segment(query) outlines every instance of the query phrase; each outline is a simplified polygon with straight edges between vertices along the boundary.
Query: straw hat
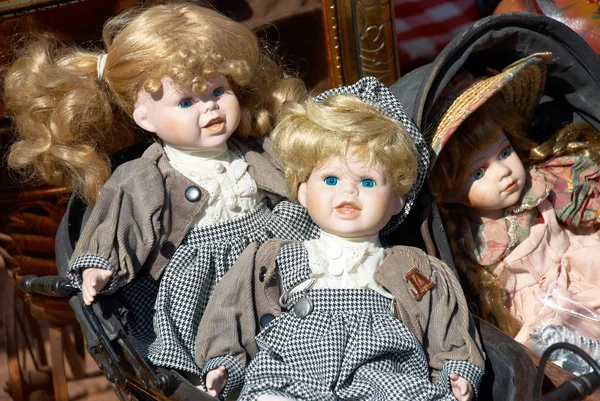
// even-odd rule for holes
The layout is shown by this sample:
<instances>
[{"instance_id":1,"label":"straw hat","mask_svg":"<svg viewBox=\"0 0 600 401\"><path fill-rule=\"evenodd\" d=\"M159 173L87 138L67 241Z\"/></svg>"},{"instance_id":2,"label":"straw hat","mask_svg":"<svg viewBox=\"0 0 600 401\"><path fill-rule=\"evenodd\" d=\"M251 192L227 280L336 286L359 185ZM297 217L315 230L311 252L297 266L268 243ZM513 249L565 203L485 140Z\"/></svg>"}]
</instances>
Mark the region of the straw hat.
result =
<instances>
[{"instance_id":1,"label":"straw hat","mask_svg":"<svg viewBox=\"0 0 600 401\"><path fill-rule=\"evenodd\" d=\"M442 104L436 108L440 110L434 124L434 132L431 144L431 159L430 170L450 137L469 116L496 93L500 92L506 102L527 117L537 104L544 89L546 74L546 62L551 61L551 53L538 53L519 60L505 68L502 72L488 78L472 79L469 86L464 90L454 87L458 93L444 95Z\"/></svg>"}]
</instances>

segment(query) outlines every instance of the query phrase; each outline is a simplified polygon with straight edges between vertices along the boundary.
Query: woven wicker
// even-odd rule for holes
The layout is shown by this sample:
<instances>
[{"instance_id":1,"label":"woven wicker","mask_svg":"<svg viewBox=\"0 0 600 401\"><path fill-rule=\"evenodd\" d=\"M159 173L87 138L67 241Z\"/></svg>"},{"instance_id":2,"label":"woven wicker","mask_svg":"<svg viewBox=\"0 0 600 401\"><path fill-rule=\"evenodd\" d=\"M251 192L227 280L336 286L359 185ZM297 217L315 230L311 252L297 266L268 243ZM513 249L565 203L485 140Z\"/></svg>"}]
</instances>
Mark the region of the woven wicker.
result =
<instances>
[{"instance_id":1,"label":"woven wicker","mask_svg":"<svg viewBox=\"0 0 600 401\"><path fill-rule=\"evenodd\" d=\"M431 146L432 151L430 169L448 140L461 124L476 110L495 94L500 92L507 103L515 108L527 118L537 104L544 89L546 72L546 63L551 57L547 52L533 55L517 61L506 68L500 73L491 77L478 79L464 90L456 94L449 94L441 101L445 104L437 107L440 111L436 120Z\"/></svg>"}]
</instances>

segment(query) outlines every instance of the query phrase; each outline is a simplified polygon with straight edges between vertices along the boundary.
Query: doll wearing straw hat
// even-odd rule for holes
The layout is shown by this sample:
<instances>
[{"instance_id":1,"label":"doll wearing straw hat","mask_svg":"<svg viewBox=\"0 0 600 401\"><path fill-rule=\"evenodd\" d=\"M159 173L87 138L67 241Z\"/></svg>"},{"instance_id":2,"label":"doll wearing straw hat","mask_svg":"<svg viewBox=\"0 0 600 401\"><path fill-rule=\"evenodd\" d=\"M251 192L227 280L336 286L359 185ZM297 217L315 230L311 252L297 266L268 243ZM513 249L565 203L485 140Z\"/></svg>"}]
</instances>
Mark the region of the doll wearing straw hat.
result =
<instances>
[{"instance_id":1,"label":"doll wearing straw hat","mask_svg":"<svg viewBox=\"0 0 600 401\"><path fill-rule=\"evenodd\" d=\"M600 339L600 324L595 320L600 312L600 243L596 230L599 222L600 198L600 168L593 160L598 154L598 133L586 124L572 124L538 147L526 137L526 123L544 88L546 67L550 54L537 54L518 61L493 77L476 79L466 76L460 81L463 89L445 97L445 102L437 116L431 145L432 159L430 182L438 203L458 268L479 297L482 315L523 343L540 322L549 322L594 339ZM576 314L585 314L589 319L575 319ZM561 307L573 313L560 312Z\"/></svg>"}]
</instances>

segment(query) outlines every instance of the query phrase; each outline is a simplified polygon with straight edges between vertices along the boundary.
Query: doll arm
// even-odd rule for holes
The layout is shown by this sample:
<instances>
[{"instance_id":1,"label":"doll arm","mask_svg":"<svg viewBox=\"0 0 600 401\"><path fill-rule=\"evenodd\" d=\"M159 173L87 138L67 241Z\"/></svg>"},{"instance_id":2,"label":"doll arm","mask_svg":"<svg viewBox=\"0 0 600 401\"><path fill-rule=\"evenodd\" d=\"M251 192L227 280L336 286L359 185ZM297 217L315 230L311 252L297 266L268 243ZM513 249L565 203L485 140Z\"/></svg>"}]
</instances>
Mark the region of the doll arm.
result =
<instances>
[{"instance_id":1,"label":"doll arm","mask_svg":"<svg viewBox=\"0 0 600 401\"><path fill-rule=\"evenodd\" d=\"M576 227L587 227L596 225L600 223L600 166L584 155L577 156L566 156L554 158L538 166L536 171L542 175L552 190L549 198L553 205L557 218L568 225Z\"/></svg>"},{"instance_id":2,"label":"doll arm","mask_svg":"<svg viewBox=\"0 0 600 401\"><path fill-rule=\"evenodd\" d=\"M253 284L253 276L256 253L258 249L258 244L250 244L239 257L235 264L217 285L209 301L199 326L196 342L196 352L195 359L196 363L202 370L203 377L210 371L222 367L227 368L228 380L222 392L224 397L240 389L243 384L245 368L249 360L250 354L255 354L257 350L254 341L257 328L254 307Z\"/></svg>"},{"instance_id":3,"label":"doll arm","mask_svg":"<svg viewBox=\"0 0 600 401\"><path fill-rule=\"evenodd\" d=\"M138 159L118 167L103 188L99 198L82 232L71 260L68 275L74 284L81 287L83 270L90 268L109 270L112 274L102 293L110 293L130 281L139 270L158 243L161 222L160 218L165 200L165 190L162 176L156 166L148 159Z\"/></svg>"},{"instance_id":4,"label":"doll arm","mask_svg":"<svg viewBox=\"0 0 600 401\"><path fill-rule=\"evenodd\" d=\"M427 327L424 334L424 346L429 359L429 364L432 369L432 375L441 384L446 383L447 388L451 389L451 374L456 374L470 382L472 388L476 395L482 378L485 364L485 357L477 331L467 306L460 284L454 274L446 264L436 258L430 257L430 260L435 286L432 292L430 314Z\"/></svg>"}]
</instances>

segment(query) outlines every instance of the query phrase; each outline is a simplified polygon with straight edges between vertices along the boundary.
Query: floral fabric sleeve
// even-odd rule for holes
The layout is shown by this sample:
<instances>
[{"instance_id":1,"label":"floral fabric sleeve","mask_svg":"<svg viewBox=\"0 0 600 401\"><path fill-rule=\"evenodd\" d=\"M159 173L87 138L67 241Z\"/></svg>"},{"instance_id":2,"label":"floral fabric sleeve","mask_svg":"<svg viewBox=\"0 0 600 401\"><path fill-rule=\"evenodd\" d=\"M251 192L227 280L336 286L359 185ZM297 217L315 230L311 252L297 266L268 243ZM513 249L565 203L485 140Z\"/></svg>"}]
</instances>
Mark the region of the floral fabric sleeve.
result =
<instances>
[{"instance_id":1,"label":"floral fabric sleeve","mask_svg":"<svg viewBox=\"0 0 600 401\"><path fill-rule=\"evenodd\" d=\"M537 171L544 176L551 190L549 198L555 209L556 215L559 220L571 226L578 227L589 227L600 223L599 213L600 209L600 167L590 159L582 155L577 156L566 156L554 158L538 166Z\"/></svg>"}]
</instances>

